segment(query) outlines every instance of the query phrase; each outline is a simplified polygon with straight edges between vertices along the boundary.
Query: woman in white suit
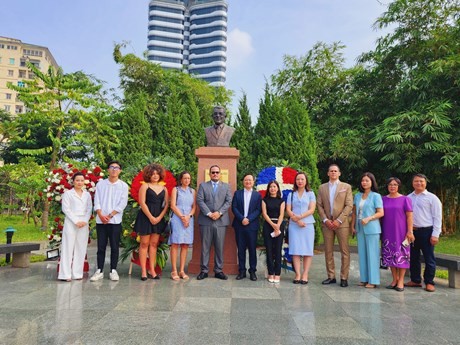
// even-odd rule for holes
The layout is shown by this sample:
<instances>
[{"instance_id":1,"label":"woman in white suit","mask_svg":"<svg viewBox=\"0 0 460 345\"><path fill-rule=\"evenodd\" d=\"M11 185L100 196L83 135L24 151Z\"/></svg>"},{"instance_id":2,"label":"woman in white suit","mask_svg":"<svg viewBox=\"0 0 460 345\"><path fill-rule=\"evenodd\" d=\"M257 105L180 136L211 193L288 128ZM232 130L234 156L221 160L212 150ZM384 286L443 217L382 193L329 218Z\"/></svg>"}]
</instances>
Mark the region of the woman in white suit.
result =
<instances>
[{"instance_id":1,"label":"woman in white suit","mask_svg":"<svg viewBox=\"0 0 460 345\"><path fill-rule=\"evenodd\" d=\"M62 210L65 216L60 255L59 280L70 281L73 279L79 280L83 278L83 270L88 241L89 229L88 225L92 209L92 202L90 194L85 189L84 174L80 172L76 172L72 177L74 187L63 194L62 201Z\"/></svg>"},{"instance_id":2,"label":"woman in white suit","mask_svg":"<svg viewBox=\"0 0 460 345\"><path fill-rule=\"evenodd\" d=\"M368 288L374 288L380 284L380 246L379 244L381 229L379 218L384 216L382 197L377 193L378 187L374 176L371 172L366 172L361 176L359 188L360 192L355 195L352 216L352 230L355 235L357 233L360 276L361 283L359 285Z\"/></svg>"}]
</instances>

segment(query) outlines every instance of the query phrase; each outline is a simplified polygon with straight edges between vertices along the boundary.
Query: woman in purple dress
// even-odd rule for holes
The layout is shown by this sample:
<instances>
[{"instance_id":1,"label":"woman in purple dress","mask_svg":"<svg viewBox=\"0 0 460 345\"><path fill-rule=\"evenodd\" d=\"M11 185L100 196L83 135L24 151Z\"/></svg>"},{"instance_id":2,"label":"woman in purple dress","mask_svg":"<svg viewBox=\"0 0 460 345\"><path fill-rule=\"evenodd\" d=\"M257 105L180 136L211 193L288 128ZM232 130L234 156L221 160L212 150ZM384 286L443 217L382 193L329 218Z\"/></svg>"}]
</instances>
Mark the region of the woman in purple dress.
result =
<instances>
[{"instance_id":1,"label":"woman in purple dress","mask_svg":"<svg viewBox=\"0 0 460 345\"><path fill-rule=\"evenodd\" d=\"M390 285L387 286L388 289L394 289L399 292L404 291L404 277L406 269L410 267L410 243L414 241L414 236L412 230L413 221L412 216L412 204L410 198L399 193L399 189L401 182L398 178L392 177L387 180L388 195L383 197L383 202L384 216L381 221L382 223L382 254L383 264L391 269L393 279Z\"/></svg>"}]
</instances>

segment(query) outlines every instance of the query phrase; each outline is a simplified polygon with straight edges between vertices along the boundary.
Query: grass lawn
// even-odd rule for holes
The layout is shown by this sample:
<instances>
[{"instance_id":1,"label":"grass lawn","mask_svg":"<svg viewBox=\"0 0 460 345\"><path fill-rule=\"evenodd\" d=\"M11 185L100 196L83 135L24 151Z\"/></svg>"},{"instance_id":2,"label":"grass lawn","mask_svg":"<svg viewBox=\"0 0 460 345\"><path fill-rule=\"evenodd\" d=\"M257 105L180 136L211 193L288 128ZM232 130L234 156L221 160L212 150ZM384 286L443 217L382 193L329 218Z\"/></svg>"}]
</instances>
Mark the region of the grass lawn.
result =
<instances>
[{"instance_id":1,"label":"grass lawn","mask_svg":"<svg viewBox=\"0 0 460 345\"><path fill-rule=\"evenodd\" d=\"M46 234L41 230L39 226L35 227L34 223L27 223L27 221L23 222L22 216L12 216L0 215L0 243L6 243L6 235L3 231L9 226L10 226L16 230L12 238L12 242L28 242L47 241Z\"/></svg>"}]
</instances>

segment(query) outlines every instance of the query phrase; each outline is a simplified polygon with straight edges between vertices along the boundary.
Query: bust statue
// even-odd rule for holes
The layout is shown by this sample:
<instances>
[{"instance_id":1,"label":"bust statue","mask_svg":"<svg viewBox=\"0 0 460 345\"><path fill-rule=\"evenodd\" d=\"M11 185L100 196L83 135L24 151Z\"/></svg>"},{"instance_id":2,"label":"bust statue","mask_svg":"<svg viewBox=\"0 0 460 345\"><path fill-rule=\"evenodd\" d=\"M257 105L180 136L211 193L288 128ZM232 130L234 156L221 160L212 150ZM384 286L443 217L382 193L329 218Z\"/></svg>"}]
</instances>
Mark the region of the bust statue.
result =
<instances>
[{"instance_id":1,"label":"bust statue","mask_svg":"<svg viewBox=\"0 0 460 345\"><path fill-rule=\"evenodd\" d=\"M225 109L221 106L214 107L212 117L214 121L214 125L209 127L205 127L205 131L207 142L207 147L228 147L232 136L235 130L234 128L225 124L226 114Z\"/></svg>"}]
</instances>

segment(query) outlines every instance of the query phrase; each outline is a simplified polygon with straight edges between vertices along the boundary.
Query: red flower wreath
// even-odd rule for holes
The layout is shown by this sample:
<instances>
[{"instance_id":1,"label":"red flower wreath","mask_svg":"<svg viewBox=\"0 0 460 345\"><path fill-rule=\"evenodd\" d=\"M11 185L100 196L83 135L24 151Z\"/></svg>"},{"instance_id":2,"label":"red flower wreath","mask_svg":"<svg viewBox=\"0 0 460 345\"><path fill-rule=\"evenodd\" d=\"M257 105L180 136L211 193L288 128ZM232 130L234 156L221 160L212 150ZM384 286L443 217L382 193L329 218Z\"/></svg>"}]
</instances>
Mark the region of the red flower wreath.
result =
<instances>
[{"instance_id":1,"label":"red flower wreath","mask_svg":"<svg viewBox=\"0 0 460 345\"><path fill-rule=\"evenodd\" d=\"M143 177L143 172L141 171L132 180L130 192L133 199L137 202L139 202L139 191L142 184L145 183ZM169 170L165 170L165 177L164 181L160 182L160 184L164 184L167 190L168 190L168 194L171 195L173 188L177 186L177 182L174 176Z\"/></svg>"}]
</instances>

